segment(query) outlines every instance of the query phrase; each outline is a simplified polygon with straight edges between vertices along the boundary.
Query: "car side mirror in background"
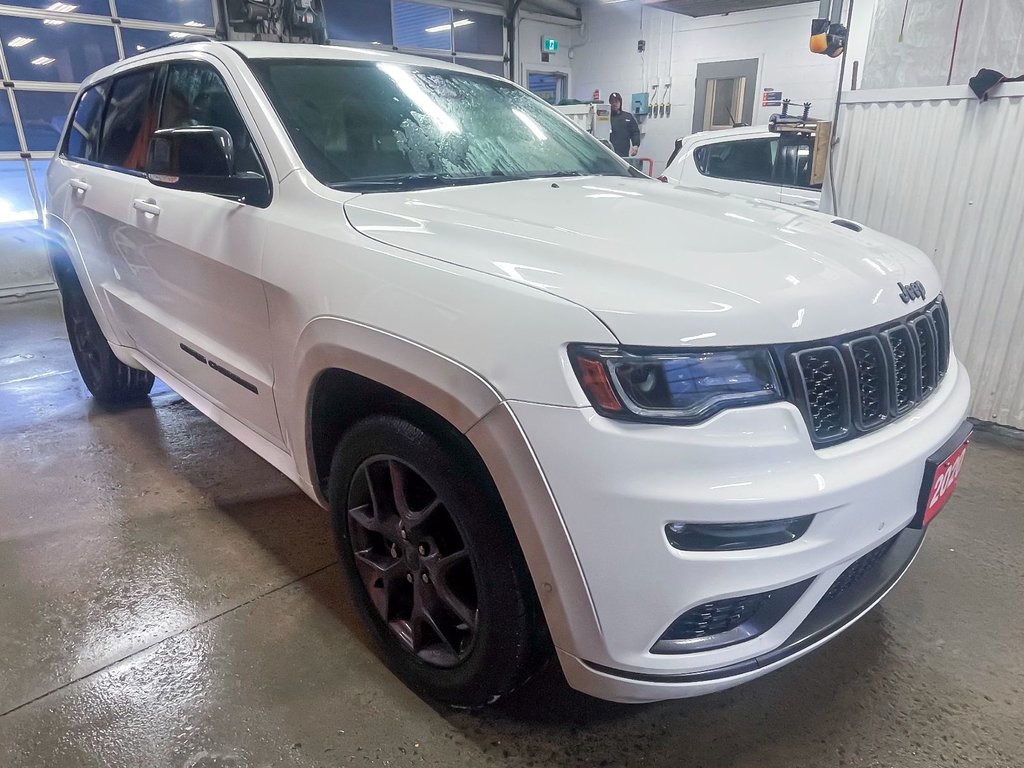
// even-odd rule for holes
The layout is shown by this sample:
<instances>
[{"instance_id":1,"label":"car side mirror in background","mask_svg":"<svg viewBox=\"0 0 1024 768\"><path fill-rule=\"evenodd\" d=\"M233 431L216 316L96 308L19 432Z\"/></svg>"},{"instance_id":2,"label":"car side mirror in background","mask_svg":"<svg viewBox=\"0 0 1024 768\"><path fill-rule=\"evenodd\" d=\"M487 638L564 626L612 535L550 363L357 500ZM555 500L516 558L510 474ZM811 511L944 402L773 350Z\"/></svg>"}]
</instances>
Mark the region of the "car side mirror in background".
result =
<instances>
[{"instance_id":1,"label":"car side mirror in background","mask_svg":"<svg viewBox=\"0 0 1024 768\"><path fill-rule=\"evenodd\" d=\"M269 187L264 176L251 172L236 173L234 147L231 135L224 128L208 126L161 129L155 132L150 140L146 173L148 180L156 186L187 191L204 193L263 207L269 202Z\"/></svg>"}]
</instances>

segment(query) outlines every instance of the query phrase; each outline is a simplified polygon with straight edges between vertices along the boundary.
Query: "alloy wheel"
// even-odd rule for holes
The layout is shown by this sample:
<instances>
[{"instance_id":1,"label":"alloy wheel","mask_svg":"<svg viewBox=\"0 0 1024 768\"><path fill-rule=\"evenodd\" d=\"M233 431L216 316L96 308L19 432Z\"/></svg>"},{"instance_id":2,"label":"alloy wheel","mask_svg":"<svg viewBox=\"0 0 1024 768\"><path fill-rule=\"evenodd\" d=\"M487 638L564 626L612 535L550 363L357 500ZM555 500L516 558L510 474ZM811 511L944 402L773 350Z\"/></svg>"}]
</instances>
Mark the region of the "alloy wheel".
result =
<instances>
[{"instance_id":1,"label":"alloy wheel","mask_svg":"<svg viewBox=\"0 0 1024 768\"><path fill-rule=\"evenodd\" d=\"M420 473L407 463L393 456L375 456L361 464L349 487L347 525L357 570L376 610L387 626L408 651L432 666L455 667L471 653L479 622L476 576L464 535L442 500Z\"/></svg>"}]
</instances>

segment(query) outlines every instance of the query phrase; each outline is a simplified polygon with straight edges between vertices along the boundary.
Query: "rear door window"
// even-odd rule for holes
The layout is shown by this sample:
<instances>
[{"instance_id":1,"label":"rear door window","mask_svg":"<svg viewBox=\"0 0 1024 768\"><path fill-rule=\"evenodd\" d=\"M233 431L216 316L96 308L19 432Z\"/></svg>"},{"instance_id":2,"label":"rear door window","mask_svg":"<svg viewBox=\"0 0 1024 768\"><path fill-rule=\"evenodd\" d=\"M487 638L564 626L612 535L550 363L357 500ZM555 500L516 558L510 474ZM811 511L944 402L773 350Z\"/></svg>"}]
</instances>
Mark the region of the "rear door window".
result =
<instances>
[{"instance_id":1,"label":"rear door window","mask_svg":"<svg viewBox=\"0 0 1024 768\"><path fill-rule=\"evenodd\" d=\"M152 95L156 72L154 67L130 72L115 79L110 89L110 96L103 122L103 130L99 161L103 164L140 172L145 168L149 141L157 126L157 117Z\"/></svg>"},{"instance_id":2,"label":"rear door window","mask_svg":"<svg viewBox=\"0 0 1024 768\"><path fill-rule=\"evenodd\" d=\"M68 157L89 161L98 161L104 107L109 83L101 83L86 90L77 104L68 133L65 152Z\"/></svg>"}]
</instances>

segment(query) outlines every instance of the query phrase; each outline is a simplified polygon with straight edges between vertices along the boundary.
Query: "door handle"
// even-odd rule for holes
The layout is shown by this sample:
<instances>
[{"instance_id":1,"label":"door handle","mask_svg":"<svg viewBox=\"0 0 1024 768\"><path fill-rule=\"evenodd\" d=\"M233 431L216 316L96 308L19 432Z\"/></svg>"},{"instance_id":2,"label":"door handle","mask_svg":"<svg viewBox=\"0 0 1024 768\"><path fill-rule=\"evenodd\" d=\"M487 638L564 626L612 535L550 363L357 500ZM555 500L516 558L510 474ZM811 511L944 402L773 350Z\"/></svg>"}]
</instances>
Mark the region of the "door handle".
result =
<instances>
[{"instance_id":1,"label":"door handle","mask_svg":"<svg viewBox=\"0 0 1024 768\"><path fill-rule=\"evenodd\" d=\"M134 199L132 204L135 209L148 215L155 216L159 216L161 212L161 208L156 203L156 201L151 198L149 199Z\"/></svg>"},{"instance_id":2,"label":"door handle","mask_svg":"<svg viewBox=\"0 0 1024 768\"><path fill-rule=\"evenodd\" d=\"M819 208L819 204L817 202L810 200L801 200L795 203L798 206L813 210L817 210Z\"/></svg>"},{"instance_id":3,"label":"door handle","mask_svg":"<svg viewBox=\"0 0 1024 768\"><path fill-rule=\"evenodd\" d=\"M77 192L84 194L91 189L91 185L81 179L71 179L69 182L70 187Z\"/></svg>"}]
</instances>

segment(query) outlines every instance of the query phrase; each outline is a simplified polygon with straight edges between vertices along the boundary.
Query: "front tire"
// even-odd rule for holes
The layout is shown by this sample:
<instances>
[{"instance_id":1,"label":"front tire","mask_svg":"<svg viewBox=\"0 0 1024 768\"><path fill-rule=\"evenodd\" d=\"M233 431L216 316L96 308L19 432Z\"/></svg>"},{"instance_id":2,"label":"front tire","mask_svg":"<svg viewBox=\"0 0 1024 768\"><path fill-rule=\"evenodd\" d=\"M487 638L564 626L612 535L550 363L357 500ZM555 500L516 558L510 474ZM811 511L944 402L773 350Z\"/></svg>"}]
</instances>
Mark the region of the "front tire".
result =
<instances>
[{"instance_id":1,"label":"front tire","mask_svg":"<svg viewBox=\"0 0 1024 768\"><path fill-rule=\"evenodd\" d=\"M387 664L413 689L439 701L457 706L476 707L491 703L523 682L540 659L545 640L537 602L517 541L498 494L477 457L457 433L438 435L398 416L382 415L360 421L345 434L333 456L329 492L333 529L350 593Z\"/></svg>"},{"instance_id":2,"label":"front tire","mask_svg":"<svg viewBox=\"0 0 1024 768\"><path fill-rule=\"evenodd\" d=\"M123 363L115 356L100 327L75 274L69 274L59 281L64 315L69 340L76 363L85 385L96 400L106 405L121 405L146 398L154 384L155 378L150 372L129 367Z\"/></svg>"}]
</instances>

